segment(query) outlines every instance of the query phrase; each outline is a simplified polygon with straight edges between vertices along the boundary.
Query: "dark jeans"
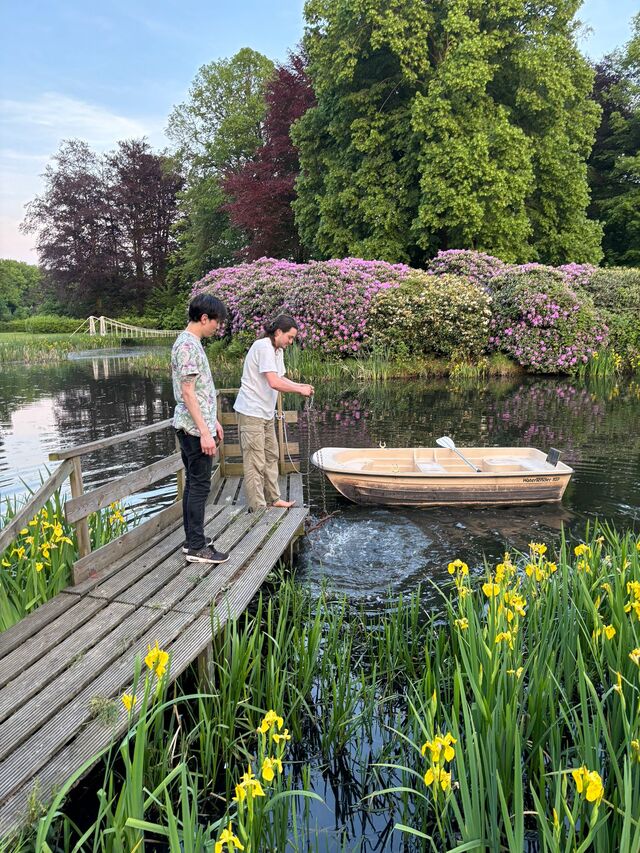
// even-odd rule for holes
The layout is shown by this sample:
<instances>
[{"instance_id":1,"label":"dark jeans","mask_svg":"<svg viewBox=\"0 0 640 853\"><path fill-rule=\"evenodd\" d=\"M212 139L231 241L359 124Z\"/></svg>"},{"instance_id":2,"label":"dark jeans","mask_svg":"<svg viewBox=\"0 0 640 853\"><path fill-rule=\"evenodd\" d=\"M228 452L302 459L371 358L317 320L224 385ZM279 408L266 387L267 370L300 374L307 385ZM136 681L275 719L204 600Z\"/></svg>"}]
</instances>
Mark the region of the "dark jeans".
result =
<instances>
[{"instance_id":1,"label":"dark jeans","mask_svg":"<svg viewBox=\"0 0 640 853\"><path fill-rule=\"evenodd\" d=\"M183 498L183 521L187 546L191 550L199 550L205 546L204 523L205 504L210 491L213 457L205 454L201 450L200 437L189 434L180 429L176 431L181 450L181 454L185 470L185 486Z\"/></svg>"}]
</instances>

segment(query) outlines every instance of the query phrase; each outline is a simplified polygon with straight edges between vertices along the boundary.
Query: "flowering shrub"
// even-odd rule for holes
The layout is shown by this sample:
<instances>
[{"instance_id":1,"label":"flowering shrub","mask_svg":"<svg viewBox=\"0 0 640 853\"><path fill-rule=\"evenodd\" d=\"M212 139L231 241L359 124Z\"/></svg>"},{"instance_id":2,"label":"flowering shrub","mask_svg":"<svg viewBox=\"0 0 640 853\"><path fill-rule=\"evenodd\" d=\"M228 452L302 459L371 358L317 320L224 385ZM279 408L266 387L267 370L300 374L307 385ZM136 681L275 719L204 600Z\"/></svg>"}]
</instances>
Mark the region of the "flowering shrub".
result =
<instances>
[{"instance_id":1,"label":"flowering shrub","mask_svg":"<svg viewBox=\"0 0 640 853\"><path fill-rule=\"evenodd\" d=\"M610 341L615 350L622 353L632 365L638 362L640 354L640 325L637 320L640 315L640 270L623 268L597 269L586 284L585 288L592 298L597 308L601 310L610 330Z\"/></svg>"},{"instance_id":2,"label":"flowering shrub","mask_svg":"<svg viewBox=\"0 0 640 853\"><path fill-rule=\"evenodd\" d=\"M218 297L229 307L231 332L250 331L257 335L263 330L266 321L279 313L290 313L299 322L298 339L303 347L322 348L325 353L336 355L356 354L368 340L367 320L370 300L379 291L395 287L409 276L411 269L405 266L350 258L302 264L264 258L254 263L214 270L194 285L192 296L204 290Z\"/></svg>"},{"instance_id":3,"label":"flowering shrub","mask_svg":"<svg viewBox=\"0 0 640 853\"><path fill-rule=\"evenodd\" d=\"M587 295L578 295L567 283L562 273L548 268L537 268L527 265L510 271L492 280L494 314L492 318L490 343L494 349L502 350L533 371L538 373L575 372L581 364L586 363L592 353L606 344L608 331Z\"/></svg>"},{"instance_id":4,"label":"flowering shrub","mask_svg":"<svg viewBox=\"0 0 640 853\"><path fill-rule=\"evenodd\" d=\"M493 278L504 273L510 268L508 264L495 257L479 252L468 250L453 249L440 252L426 265L427 272L436 275L452 274L465 277L474 283L488 289Z\"/></svg>"},{"instance_id":5,"label":"flowering shrub","mask_svg":"<svg viewBox=\"0 0 640 853\"><path fill-rule=\"evenodd\" d=\"M415 273L398 287L381 291L371 300L369 328L375 340L392 351L406 351L412 354L429 352L449 356L477 356L486 348L491 315L490 298L480 286L465 278L448 274L437 276Z\"/></svg>"}]
</instances>

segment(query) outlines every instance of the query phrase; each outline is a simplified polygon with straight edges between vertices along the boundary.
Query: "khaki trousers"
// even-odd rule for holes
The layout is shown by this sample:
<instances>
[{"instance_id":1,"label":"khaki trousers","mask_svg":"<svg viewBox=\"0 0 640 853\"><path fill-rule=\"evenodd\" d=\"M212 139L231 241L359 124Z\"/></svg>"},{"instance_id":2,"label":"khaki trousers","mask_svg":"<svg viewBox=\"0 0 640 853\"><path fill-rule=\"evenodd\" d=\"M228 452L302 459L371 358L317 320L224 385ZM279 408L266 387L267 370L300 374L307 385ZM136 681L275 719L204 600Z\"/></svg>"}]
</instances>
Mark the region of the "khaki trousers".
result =
<instances>
[{"instance_id":1,"label":"khaki trousers","mask_svg":"<svg viewBox=\"0 0 640 853\"><path fill-rule=\"evenodd\" d=\"M275 430L275 418L269 420L238 413L239 436L243 459L245 493L248 507L254 511L265 507L279 500L280 494L278 483L278 468L279 450Z\"/></svg>"}]
</instances>

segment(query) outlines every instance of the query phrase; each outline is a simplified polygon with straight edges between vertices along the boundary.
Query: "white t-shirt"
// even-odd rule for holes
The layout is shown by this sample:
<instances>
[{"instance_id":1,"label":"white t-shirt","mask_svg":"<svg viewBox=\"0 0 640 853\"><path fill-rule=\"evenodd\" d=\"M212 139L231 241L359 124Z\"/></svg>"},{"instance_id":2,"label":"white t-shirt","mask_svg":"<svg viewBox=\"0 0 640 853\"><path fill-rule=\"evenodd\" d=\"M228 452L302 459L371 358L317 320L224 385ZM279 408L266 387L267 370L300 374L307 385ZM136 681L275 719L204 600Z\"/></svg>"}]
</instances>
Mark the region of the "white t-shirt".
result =
<instances>
[{"instance_id":1,"label":"white t-shirt","mask_svg":"<svg viewBox=\"0 0 640 853\"><path fill-rule=\"evenodd\" d=\"M265 374L269 372L275 373L280 377L285 375L284 357L282 348L275 348L270 338L260 338L252 345L248 352L244 362L240 391L234 404L234 409L239 413L268 420L274 417L277 400L278 392L270 387Z\"/></svg>"}]
</instances>

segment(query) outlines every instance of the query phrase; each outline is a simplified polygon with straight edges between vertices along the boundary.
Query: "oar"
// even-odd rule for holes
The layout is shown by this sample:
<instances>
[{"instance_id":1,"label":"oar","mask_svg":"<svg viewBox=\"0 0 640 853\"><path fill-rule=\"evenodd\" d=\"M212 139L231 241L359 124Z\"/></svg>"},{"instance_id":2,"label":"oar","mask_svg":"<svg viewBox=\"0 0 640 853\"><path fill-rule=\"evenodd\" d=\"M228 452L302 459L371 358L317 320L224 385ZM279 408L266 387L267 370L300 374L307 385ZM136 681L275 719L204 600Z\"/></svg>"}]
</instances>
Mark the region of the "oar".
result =
<instances>
[{"instance_id":1,"label":"oar","mask_svg":"<svg viewBox=\"0 0 640 853\"><path fill-rule=\"evenodd\" d=\"M463 454L458 451L453 441L450 437L445 436L436 440L436 444L441 447L447 448L454 451L466 464L476 472L480 472L481 469L468 460Z\"/></svg>"}]
</instances>

